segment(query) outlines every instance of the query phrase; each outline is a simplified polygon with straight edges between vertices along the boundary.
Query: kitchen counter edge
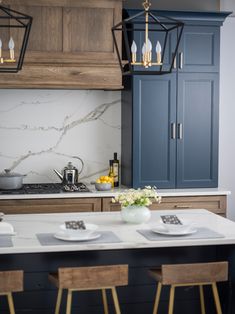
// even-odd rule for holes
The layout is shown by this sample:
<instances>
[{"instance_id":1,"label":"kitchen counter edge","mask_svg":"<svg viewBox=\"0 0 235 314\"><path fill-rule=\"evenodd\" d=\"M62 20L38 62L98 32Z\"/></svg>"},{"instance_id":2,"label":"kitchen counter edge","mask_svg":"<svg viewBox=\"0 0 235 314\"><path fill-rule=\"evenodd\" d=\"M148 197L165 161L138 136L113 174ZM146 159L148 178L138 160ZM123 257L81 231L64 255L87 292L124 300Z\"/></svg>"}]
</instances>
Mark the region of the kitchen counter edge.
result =
<instances>
[{"instance_id":1,"label":"kitchen counter edge","mask_svg":"<svg viewBox=\"0 0 235 314\"><path fill-rule=\"evenodd\" d=\"M89 186L90 192L82 192L78 193L74 192L70 192L51 194L23 194L19 195L15 194L0 195L0 200L27 199L42 199L77 198L88 198L113 197L121 193L126 189L125 187L117 188L113 189L109 191L97 191L92 187ZM231 193L230 191L222 188L203 188L198 189L158 189L159 196L166 197L172 197L193 196L201 196L224 195L230 195Z\"/></svg>"}]
</instances>

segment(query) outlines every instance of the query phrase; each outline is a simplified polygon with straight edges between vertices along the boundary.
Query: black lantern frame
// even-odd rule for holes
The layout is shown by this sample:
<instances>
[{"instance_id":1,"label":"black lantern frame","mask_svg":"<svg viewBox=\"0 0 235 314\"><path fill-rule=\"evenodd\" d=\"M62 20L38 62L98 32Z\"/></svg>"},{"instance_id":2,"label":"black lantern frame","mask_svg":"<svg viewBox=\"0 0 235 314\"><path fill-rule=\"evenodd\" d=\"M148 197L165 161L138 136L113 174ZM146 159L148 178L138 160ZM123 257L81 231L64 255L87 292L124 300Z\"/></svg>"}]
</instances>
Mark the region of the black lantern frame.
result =
<instances>
[{"instance_id":1,"label":"black lantern frame","mask_svg":"<svg viewBox=\"0 0 235 314\"><path fill-rule=\"evenodd\" d=\"M6 60L2 57L0 60L0 73L16 73L22 69L23 64L26 50L29 38L29 36L33 19L32 17L25 14L6 7L0 6L0 13L1 11L0 20L0 29L4 28L12 30L13 29L22 29L23 40L20 46L18 59L16 58L15 62L10 60ZM11 31L10 34L11 36Z\"/></svg>"},{"instance_id":2,"label":"black lantern frame","mask_svg":"<svg viewBox=\"0 0 235 314\"><path fill-rule=\"evenodd\" d=\"M122 21L113 27L112 28L112 33L114 42L114 46L117 54L120 67L123 75L160 75L167 74L171 73L174 66L184 26L184 23L173 18L168 17L163 15L156 16L151 10L145 10L140 12L133 16L127 18ZM147 25L149 33L156 32L165 33L163 42L162 57L162 63L158 65L154 64L150 67L144 68L144 65L138 65L133 63L131 50L130 46L133 39L136 38L135 33L140 32L146 32L146 25ZM171 61L167 63L165 62L166 58L166 49L168 40L170 40L169 34L175 32L176 39L174 49L173 46L170 53L171 55ZM119 47L117 37L122 31L122 48ZM146 14L148 15L147 23L145 18ZM141 57L141 52L139 55L139 60Z\"/></svg>"}]
</instances>

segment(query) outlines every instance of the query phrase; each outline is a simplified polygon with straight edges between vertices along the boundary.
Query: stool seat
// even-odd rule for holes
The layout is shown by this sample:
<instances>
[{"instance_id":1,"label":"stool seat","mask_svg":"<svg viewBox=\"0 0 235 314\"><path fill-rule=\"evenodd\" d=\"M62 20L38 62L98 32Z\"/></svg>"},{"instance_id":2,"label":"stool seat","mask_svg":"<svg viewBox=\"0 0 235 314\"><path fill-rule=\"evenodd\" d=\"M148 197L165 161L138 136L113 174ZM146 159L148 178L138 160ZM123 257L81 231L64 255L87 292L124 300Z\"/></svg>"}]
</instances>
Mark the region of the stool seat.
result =
<instances>
[{"instance_id":1,"label":"stool seat","mask_svg":"<svg viewBox=\"0 0 235 314\"><path fill-rule=\"evenodd\" d=\"M200 299L201 303L201 314L206 314L205 307L203 288L204 285L211 285L212 287L216 308L218 314L222 314L221 308L216 282L222 282L228 280L228 262L215 262L213 263L206 263L184 264L162 265L161 268L150 269L149 273L152 278L158 282L157 292L156 294L153 312L153 314L157 314L162 286L167 285L171 285L170 293L169 308L168 313L173 314L174 295L176 287L185 286L199 286Z\"/></svg>"},{"instance_id":2,"label":"stool seat","mask_svg":"<svg viewBox=\"0 0 235 314\"><path fill-rule=\"evenodd\" d=\"M12 292L19 292L23 291L23 271L21 270L17 270L13 271L4 271L0 272L0 295L3 296L7 296L10 313L11 314L15 314L14 304L12 294Z\"/></svg>"},{"instance_id":3,"label":"stool seat","mask_svg":"<svg viewBox=\"0 0 235 314\"><path fill-rule=\"evenodd\" d=\"M60 307L63 288L64 289L68 290L67 305L66 310L66 314L71 314L72 292L75 291L102 290L102 294L104 309L105 314L108 314L108 306L106 294L106 289L111 289L112 294L114 302L115 309L117 314L120 314L120 308L117 296L116 287L119 286L124 286L128 284L128 265L109 265L105 266L85 267L75 267L59 268L57 273L49 273L49 280L59 289L58 294L55 312L57 314L59 314Z\"/></svg>"}]
</instances>

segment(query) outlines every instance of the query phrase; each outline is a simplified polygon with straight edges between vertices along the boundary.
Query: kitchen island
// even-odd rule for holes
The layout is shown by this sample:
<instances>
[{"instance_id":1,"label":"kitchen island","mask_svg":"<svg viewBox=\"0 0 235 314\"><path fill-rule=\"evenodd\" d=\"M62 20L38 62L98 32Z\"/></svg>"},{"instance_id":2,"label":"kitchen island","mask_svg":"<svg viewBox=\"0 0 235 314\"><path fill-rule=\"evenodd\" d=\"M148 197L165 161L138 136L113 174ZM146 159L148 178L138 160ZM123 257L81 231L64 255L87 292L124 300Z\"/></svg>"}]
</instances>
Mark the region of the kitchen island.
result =
<instances>
[{"instance_id":1,"label":"kitchen island","mask_svg":"<svg viewBox=\"0 0 235 314\"><path fill-rule=\"evenodd\" d=\"M5 216L4 221L11 223L17 233L12 238L12 247L0 247L1 261L0 270L15 269L23 269L25 273L25 293L15 295L17 313L53 313L56 296L56 291L49 283L47 279L48 272L55 271L60 267L67 266L84 266L126 263L129 265L129 287L118 288L123 313L151 313L156 286L153 280L147 276L148 267L159 266L164 263L180 263L225 260L230 260L230 269L233 268L235 256L235 223L205 210L174 210L166 213L175 213L181 219L193 222L195 228L208 228L220 236L200 238L175 237L150 241L137 231L149 229L151 224L159 220L160 215L167 211L153 211L150 224L136 225L130 225L122 222L120 212L102 213L83 213L16 215ZM82 219L87 223L94 223L98 225L98 232L104 232L111 231L120 240L113 243L108 241L103 243L83 242L68 243L63 241L59 244L41 245L38 234L53 234L58 232L60 223L72 219ZM180 288L176 295L175 313L199 313L198 290ZM78 299L74 298L74 308L80 313L102 313L101 299L98 292L79 293ZM227 284L220 285L224 308L226 312L235 307L230 302L235 280L231 271L231 281ZM161 306L160 313L165 313L167 308L167 300L168 296L166 287ZM207 305L210 309L209 313L214 313L213 304L210 292L206 290Z\"/></svg>"}]
</instances>

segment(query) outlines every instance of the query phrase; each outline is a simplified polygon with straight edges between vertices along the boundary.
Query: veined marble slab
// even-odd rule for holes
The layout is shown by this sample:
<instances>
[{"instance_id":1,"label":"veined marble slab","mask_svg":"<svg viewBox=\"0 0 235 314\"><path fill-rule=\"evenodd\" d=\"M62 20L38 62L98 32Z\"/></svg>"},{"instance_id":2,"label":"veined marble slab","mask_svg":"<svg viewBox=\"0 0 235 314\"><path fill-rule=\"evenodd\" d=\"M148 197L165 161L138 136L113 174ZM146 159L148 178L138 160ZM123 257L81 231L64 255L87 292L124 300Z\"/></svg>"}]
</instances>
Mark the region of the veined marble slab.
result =
<instances>
[{"instance_id":1,"label":"veined marble slab","mask_svg":"<svg viewBox=\"0 0 235 314\"><path fill-rule=\"evenodd\" d=\"M205 210L199 209L197 210L185 210L153 211L151 219L149 223L140 225L135 225L124 223L121 218L120 212L78 213L54 214L40 214L18 215L6 215L4 218L5 221L12 224L17 234L12 237L13 243L13 247L4 248L0 248L0 254L23 253L57 252L76 251L103 250L132 249L171 247L200 246L211 245L220 245L235 244L235 223L225 218L224 218ZM122 241L121 243L91 244L87 243L82 245L77 242L72 245L66 245L66 242L62 245L41 246L36 236L39 233L55 233L59 231L59 225L65 221L73 219L81 219L88 223L93 223L98 225L98 231L111 231L119 237ZM174 239L173 235L167 241L149 241L136 231L138 230L150 228L150 225L158 221L163 214L175 214L181 219L193 222L194 227L209 228L214 231L223 235L223 238L207 239L188 239L184 236L180 239Z\"/></svg>"},{"instance_id":2,"label":"veined marble slab","mask_svg":"<svg viewBox=\"0 0 235 314\"><path fill-rule=\"evenodd\" d=\"M77 192L71 193L71 192L56 194L39 194L11 195L0 195L0 199L6 200L15 199L42 199L63 198L73 198L108 197L112 197L119 194L125 190L125 187L119 188L115 188L109 191L96 191L94 186L88 186L91 192L75 193ZM166 197L189 196L202 196L225 195L229 195L230 191L220 188L207 188L203 189L158 189L159 196Z\"/></svg>"},{"instance_id":3,"label":"veined marble slab","mask_svg":"<svg viewBox=\"0 0 235 314\"><path fill-rule=\"evenodd\" d=\"M0 90L0 172L7 168L13 171L27 175L24 179L24 183L38 183L61 182L52 169L56 167L59 171L65 167L70 160L79 170L81 166L80 157L84 162L84 169L80 176L80 181L89 182L108 172L109 160L113 158L113 153L117 152L120 158L121 144L121 96L120 91L76 90Z\"/></svg>"}]
</instances>

